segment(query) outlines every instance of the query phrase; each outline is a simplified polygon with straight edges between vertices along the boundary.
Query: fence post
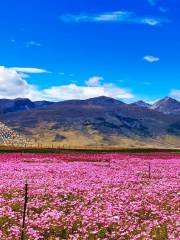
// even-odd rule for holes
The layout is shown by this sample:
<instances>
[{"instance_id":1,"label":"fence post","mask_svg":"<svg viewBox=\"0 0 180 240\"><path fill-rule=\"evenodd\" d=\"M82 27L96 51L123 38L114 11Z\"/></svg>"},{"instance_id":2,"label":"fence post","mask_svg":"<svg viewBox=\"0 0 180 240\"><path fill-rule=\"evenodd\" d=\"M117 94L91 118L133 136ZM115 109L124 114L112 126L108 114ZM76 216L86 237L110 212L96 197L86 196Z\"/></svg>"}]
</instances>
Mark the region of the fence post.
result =
<instances>
[{"instance_id":1,"label":"fence post","mask_svg":"<svg viewBox=\"0 0 180 240\"><path fill-rule=\"evenodd\" d=\"M25 230L26 214L27 205L28 197L28 184L26 179L25 185L25 189L24 202L23 217L22 227L21 236L21 240L22 240L26 239L24 238Z\"/></svg>"},{"instance_id":2,"label":"fence post","mask_svg":"<svg viewBox=\"0 0 180 240\"><path fill-rule=\"evenodd\" d=\"M151 165L149 161L148 166L148 170L149 174L148 175L150 180L151 176Z\"/></svg>"}]
</instances>

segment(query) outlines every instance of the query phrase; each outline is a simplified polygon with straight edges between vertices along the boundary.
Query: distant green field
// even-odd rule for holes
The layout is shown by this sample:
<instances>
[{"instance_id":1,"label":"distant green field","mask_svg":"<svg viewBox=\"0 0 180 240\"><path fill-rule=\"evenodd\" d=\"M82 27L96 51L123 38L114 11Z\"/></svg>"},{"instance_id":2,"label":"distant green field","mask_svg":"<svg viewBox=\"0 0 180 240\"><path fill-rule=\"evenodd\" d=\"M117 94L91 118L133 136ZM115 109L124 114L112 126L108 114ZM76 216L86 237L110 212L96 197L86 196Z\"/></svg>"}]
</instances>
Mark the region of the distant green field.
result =
<instances>
[{"instance_id":1,"label":"distant green field","mask_svg":"<svg viewBox=\"0 0 180 240\"><path fill-rule=\"evenodd\" d=\"M11 153L15 152L30 153L72 153L110 153L114 152L125 153L146 153L159 152L176 153L180 153L180 149L154 148L112 148L114 147L108 148L104 147L90 148L92 147L86 148L65 148L28 148L10 147L0 147L0 153Z\"/></svg>"}]
</instances>

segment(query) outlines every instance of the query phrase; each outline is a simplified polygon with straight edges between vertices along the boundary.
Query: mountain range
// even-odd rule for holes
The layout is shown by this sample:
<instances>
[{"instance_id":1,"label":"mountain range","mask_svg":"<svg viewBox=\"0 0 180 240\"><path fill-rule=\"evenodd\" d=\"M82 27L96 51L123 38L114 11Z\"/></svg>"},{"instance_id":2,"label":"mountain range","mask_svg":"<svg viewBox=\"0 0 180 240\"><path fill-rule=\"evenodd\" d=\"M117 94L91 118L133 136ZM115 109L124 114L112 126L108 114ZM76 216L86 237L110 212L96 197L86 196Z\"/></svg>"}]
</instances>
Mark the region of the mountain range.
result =
<instances>
[{"instance_id":1,"label":"mountain range","mask_svg":"<svg viewBox=\"0 0 180 240\"><path fill-rule=\"evenodd\" d=\"M109 97L102 96L85 100L71 100L58 102L38 101L34 102L28 99L19 98L11 100L9 99L0 99L0 121L14 131L27 137L33 139L35 143L46 144L80 146L88 146L103 145L108 146L131 147L149 146L152 147L156 146L171 147L180 147L180 102L170 97L166 97L151 105L145 102L141 101L129 104L123 102Z\"/></svg>"}]
</instances>

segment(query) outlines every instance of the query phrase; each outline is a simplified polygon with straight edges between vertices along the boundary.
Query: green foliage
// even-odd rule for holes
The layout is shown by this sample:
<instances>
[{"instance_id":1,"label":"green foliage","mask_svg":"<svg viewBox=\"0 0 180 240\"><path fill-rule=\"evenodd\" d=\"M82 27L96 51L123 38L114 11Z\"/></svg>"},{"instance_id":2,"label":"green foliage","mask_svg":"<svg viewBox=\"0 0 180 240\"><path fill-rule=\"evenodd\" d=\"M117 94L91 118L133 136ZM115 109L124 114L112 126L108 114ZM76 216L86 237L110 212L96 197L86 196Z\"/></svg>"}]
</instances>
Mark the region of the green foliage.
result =
<instances>
[{"instance_id":1,"label":"green foliage","mask_svg":"<svg viewBox=\"0 0 180 240\"><path fill-rule=\"evenodd\" d=\"M170 239L168 237L167 229L166 225L162 224L154 227L153 228L151 232L151 234L152 240L166 240Z\"/></svg>"},{"instance_id":2,"label":"green foliage","mask_svg":"<svg viewBox=\"0 0 180 240\"><path fill-rule=\"evenodd\" d=\"M19 212L22 208L22 204L20 203L13 203L11 206L11 208L14 210L12 211Z\"/></svg>"}]
</instances>

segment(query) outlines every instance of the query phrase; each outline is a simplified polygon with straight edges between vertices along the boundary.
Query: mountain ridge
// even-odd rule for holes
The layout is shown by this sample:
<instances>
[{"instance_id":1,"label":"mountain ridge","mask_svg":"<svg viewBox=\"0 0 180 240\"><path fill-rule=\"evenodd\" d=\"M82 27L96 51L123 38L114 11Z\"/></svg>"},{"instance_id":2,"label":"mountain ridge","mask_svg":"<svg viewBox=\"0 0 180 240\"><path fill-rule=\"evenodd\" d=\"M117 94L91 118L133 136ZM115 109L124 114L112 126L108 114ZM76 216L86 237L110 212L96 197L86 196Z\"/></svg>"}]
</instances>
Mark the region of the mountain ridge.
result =
<instances>
[{"instance_id":1,"label":"mountain ridge","mask_svg":"<svg viewBox=\"0 0 180 240\"><path fill-rule=\"evenodd\" d=\"M30 136L38 141L49 142L56 144L71 143L75 144L81 139L81 144L87 145L90 144L108 144L106 145L116 144L124 139L128 142L141 142L141 145L148 141L153 141L153 139L163 139L167 138L176 139L176 143L180 137L180 114L167 114L147 107L139 106L135 104L128 104L112 98L102 96L85 100L71 100L51 103L47 101L29 102L31 100L18 99L18 103L22 100L22 106L19 106L12 111L0 112L0 121L7 125L15 131L20 132L24 135ZM164 139L161 144L165 144ZM26 107L28 101L29 107Z\"/></svg>"},{"instance_id":2,"label":"mountain ridge","mask_svg":"<svg viewBox=\"0 0 180 240\"><path fill-rule=\"evenodd\" d=\"M11 112L13 112L33 109L34 108L38 108L47 107L51 105L62 104L74 104L81 105L85 103L85 104L100 105L112 105L110 104L117 105L130 105L147 108L168 114L170 113L177 112L180 110L180 102L170 97L165 97L157 101L153 104L150 104L142 100L137 101L129 104L113 98L104 96L100 96L98 97L90 98L83 100L79 99L65 100L57 102L46 101L46 100L33 101L27 98L5 99L0 99L0 114Z\"/></svg>"},{"instance_id":3,"label":"mountain ridge","mask_svg":"<svg viewBox=\"0 0 180 240\"><path fill-rule=\"evenodd\" d=\"M152 105L147 103L144 101L140 100L138 101L131 104L133 104L141 107L150 108L151 106Z\"/></svg>"},{"instance_id":4,"label":"mountain ridge","mask_svg":"<svg viewBox=\"0 0 180 240\"><path fill-rule=\"evenodd\" d=\"M180 114L180 102L172 98L167 96L168 97L166 97L162 99L161 99L152 105L150 108L154 110L162 112L168 114L174 113L175 114L179 112Z\"/></svg>"}]
</instances>

